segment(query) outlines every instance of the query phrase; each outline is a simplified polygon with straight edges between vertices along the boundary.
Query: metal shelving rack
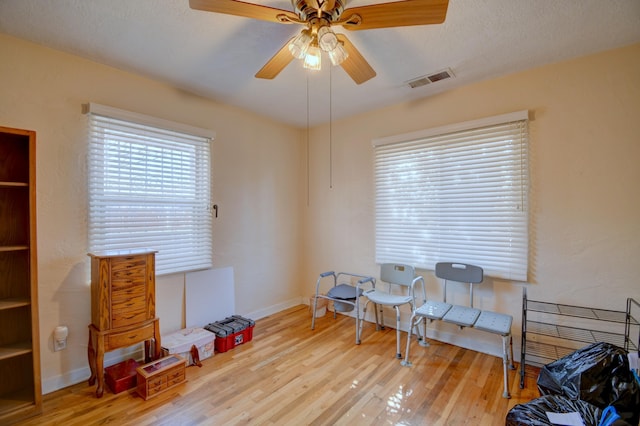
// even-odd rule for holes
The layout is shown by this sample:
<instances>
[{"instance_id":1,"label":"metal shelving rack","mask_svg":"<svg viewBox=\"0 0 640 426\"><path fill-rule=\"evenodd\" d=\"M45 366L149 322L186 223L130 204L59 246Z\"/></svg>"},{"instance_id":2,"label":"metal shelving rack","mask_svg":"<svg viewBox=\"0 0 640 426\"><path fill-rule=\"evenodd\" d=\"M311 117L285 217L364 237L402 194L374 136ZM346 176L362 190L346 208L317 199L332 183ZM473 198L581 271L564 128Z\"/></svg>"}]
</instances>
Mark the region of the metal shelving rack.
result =
<instances>
[{"instance_id":1,"label":"metal shelving rack","mask_svg":"<svg viewBox=\"0 0 640 426\"><path fill-rule=\"evenodd\" d=\"M620 311L578 306L553 303L527 299L526 287L523 291L521 360L520 373L520 387L524 388L525 364L537 366L542 366L565 356L586 345L598 342L608 342L629 351L638 351L640 344L640 324L637 319L640 312L640 303L628 297L626 311ZM631 335L637 336L637 340L633 341Z\"/></svg>"}]
</instances>

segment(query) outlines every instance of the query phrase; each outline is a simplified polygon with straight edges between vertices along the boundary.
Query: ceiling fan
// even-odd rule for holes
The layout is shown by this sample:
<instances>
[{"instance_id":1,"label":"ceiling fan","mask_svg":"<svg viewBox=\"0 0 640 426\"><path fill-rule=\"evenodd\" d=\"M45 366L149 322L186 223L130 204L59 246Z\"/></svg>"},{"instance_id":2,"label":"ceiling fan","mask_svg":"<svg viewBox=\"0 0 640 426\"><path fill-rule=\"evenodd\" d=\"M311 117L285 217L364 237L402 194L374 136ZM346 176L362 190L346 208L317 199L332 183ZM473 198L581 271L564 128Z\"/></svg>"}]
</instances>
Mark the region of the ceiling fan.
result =
<instances>
[{"instance_id":1,"label":"ceiling fan","mask_svg":"<svg viewBox=\"0 0 640 426\"><path fill-rule=\"evenodd\" d=\"M446 16L449 0L408 0L369 5L345 9L346 0L291 0L294 12L276 8L234 0L189 0L190 7L193 9L240 16L283 24L300 24L306 26L299 34L288 41L257 73L254 77L273 80L294 58L303 59L305 68L320 69L320 60L322 51L327 52L333 65L340 65L358 85L374 77L376 73L366 60L344 34L334 33L331 27L340 26L349 31L405 26L436 24L444 22Z\"/></svg>"}]
</instances>

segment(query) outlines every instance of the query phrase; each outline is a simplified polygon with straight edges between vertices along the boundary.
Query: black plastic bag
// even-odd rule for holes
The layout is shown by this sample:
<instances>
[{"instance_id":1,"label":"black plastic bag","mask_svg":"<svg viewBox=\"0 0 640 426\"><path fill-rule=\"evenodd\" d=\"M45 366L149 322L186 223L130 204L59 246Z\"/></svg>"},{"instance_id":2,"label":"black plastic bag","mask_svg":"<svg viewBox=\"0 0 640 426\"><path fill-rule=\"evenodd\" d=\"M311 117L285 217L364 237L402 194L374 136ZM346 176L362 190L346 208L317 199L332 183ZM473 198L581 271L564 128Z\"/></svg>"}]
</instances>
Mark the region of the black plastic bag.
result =
<instances>
[{"instance_id":1,"label":"black plastic bag","mask_svg":"<svg viewBox=\"0 0 640 426\"><path fill-rule=\"evenodd\" d=\"M579 400L573 400L561 395L546 395L524 404L517 404L507 413L505 426L549 426L553 424L547 418L546 412L563 413L578 412L582 418L585 426L598 426L602 411L597 407L587 402Z\"/></svg>"},{"instance_id":2,"label":"black plastic bag","mask_svg":"<svg viewBox=\"0 0 640 426\"><path fill-rule=\"evenodd\" d=\"M638 425L640 417L640 387L629 368L628 360L626 351L612 344L601 342L590 345L545 366L541 369L537 383L541 395L559 394L574 400L582 400L603 409L612 404L622 419L632 425Z\"/></svg>"}]
</instances>

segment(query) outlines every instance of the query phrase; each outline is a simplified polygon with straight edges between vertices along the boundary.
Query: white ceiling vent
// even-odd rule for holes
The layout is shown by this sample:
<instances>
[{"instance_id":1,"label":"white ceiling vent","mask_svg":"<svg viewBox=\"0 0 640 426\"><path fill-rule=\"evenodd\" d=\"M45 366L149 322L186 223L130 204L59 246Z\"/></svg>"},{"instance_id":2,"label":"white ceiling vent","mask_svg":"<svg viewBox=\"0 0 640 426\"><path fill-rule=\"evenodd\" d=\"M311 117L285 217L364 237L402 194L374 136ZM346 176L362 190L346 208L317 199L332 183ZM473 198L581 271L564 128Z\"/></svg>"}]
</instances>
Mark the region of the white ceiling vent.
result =
<instances>
[{"instance_id":1,"label":"white ceiling vent","mask_svg":"<svg viewBox=\"0 0 640 426\"><path fill-rule=\"evenodd\" d=\"M407 82L407 83L411 88L415 88L420 87L425 85L454 77L454 75L448 67L447 69L428 75L416 78Z\"/></svg>"}]
</instances>

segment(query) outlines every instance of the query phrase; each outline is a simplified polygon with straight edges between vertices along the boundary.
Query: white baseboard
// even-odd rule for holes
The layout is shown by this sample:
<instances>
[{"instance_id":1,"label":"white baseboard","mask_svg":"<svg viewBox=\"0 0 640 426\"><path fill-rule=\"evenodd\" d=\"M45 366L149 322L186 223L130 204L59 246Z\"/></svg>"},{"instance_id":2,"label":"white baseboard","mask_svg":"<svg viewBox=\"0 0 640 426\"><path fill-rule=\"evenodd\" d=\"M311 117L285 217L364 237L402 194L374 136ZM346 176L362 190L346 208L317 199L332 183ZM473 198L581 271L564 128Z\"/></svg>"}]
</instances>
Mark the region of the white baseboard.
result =
<instances>
[{"instance_id":1,"label":"white baseboard","mask_svg":"<svg viewBox=\"0 0 640 426\"><path fill-rule=\"evenodd\" d=\"M87 365L86 367L69 371L63 374L42 380L42 393L47 394L88 380L91 374L90 369ZM113 351L105 354L104 366L109 366L125 360L131 358L141 361L144 357L143 347L141 346L133 346L124 350Z\"/></svg>"},{"instance_id":2,"label":"white baseboard","mask_svg":"<svg viewBox=\"0 0 640 426\"><path fill-rule=\"evenodd\" d=\"M296 297L288 300L259 310L247 313L240 313L239 315L255 320L263 318L268 316L282 311L289 308L303 304L308 304L308 300L305 302L303 297Z\"/></svg>"}]
</instances>

